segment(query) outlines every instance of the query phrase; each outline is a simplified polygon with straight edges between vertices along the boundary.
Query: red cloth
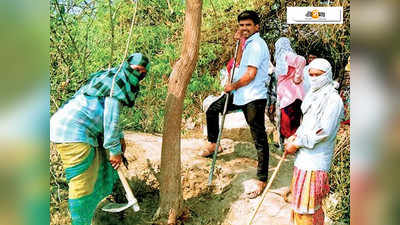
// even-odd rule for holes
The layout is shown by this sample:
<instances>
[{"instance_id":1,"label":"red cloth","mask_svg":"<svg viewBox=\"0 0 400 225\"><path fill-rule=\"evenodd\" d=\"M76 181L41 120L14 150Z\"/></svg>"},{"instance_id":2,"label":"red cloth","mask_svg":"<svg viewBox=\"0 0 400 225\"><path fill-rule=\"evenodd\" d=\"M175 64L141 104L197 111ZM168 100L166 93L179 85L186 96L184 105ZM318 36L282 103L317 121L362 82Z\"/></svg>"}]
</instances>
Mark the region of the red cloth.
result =
<instances>
[{"instance_id":1,"label":"red cloth","mask_svg":"<svg viewBox=\"0 0 400 225\"><path fill-rule=\"evenodd\" d=\"M233 66L234 58L232 57L228 62L226 66L227 68L228 73L231 73L231 70Z\"/></svg>"},{"instance_id":2,"label":"red cloth","mask_svg":"<svg viewBox=\"0 0 400 225\"><path fill-rule=\"evenodd\" d=\"M229 74L231 73L231 69L233 68L234 57L232 57L228 62L226 66L227 68L227 70ZM240 40L240 46L239 46L243 51L245 47L245 40L244 38ZM240 63L241 62L236 62L236 67L238 67Z\"/></svg>"},{"instance_id":3,"label":"red cloth","mask_svg":"<svg viewBox=\"0 0 400 225\"><path fill-rule=\"evenodd\" d=\"M350 119L348 120L346 120L340 123L343 125L350 125Z\"/></svg>"},{"instance_id":4,"label":"red cloth","mask_svg":"<svg viewBox=\"0 0 400 225\"><path fill-rule=\"evenodd\" d=\"M293 103L286 107L282 109L281 110L280 131L281 135L286 138L290 137L291 136L295 133L297 129L300 126L300 122L302 114L301 109L301 105L302 101L298 99L296 99Z\"/></svg>"},{"instance_id":5,"label":"red cloth","mask_svg":"<svg viewBox=\"0 0 400 225\"><path fill-rule=\"evenodd\" d=\"M292 224L299 225L324 225L324 213L322 207L322 200L326 197L330 190L328 172L319 170L313 171L301 170L294 166L294 169L291 186L292 198L291 209L291 220Z\"/></svg>"}]
</instances>

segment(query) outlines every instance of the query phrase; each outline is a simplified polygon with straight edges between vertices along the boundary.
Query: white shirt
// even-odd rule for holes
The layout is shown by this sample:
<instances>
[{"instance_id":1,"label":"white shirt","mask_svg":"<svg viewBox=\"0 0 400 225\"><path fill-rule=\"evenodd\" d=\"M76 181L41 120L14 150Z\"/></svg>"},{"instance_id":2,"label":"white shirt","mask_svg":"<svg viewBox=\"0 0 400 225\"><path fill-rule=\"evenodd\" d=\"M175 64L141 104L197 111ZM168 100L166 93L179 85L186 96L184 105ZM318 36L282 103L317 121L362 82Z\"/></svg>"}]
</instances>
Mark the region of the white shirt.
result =
<instances>
[{"instance_id":1,"label":"white shirt","mask_svg":"<svg viewBox=\"0 0 400 225\"><path fill-rule=\"evenodd\" d=\"M268 47L264 40L260 36L258 32L247 39L245 43L245 46L242 57L238 72L233 78L233 82L236 82L241 79L247 70L248 66L253 66L257 68L257 72L255 78L248 84L233 91L233 104L238 105L244 105L250 102L260 99L267 99L267 89L265 85L269 80L268 71L269 67L270 55Z\"/></svg>"},{"instance_id":2,"label":"white shirt","mask_svg":"<svg viewBox=\"0 0 400 225\"><path fill-rule=\"evenodd\" d=\"M338 94L335 93L330 95L325 108L324 108L320 123L321 124L317 125L315 110L311 109L307 113L303 115L303 119L300 126L296 132L297 137L294 142L294 144L300 147L297 153L295 163L294 165L301 170L318 170L329 171L331 165L332 157L336 141L336 136L344 113L344 109L342 100ZM323 132L318 132L321 128ZM314 107L315 105L310 106Z\"/></svg>"}]
</instances>

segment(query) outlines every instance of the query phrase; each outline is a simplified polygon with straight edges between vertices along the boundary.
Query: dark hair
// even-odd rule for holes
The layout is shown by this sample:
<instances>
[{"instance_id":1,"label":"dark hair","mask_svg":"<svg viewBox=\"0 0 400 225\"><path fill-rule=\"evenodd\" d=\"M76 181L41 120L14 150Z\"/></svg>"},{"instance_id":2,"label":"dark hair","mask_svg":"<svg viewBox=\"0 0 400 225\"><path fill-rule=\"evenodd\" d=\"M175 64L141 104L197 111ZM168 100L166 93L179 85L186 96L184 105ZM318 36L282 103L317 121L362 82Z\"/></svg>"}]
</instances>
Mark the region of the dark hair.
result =
<instances>
[{"instance_id":1,"label":"dark hair","mask_svg":"<svg viewBox=\"0 0 400 225\"><path fill-rule=\"evenodd\" d=\"M242 20L251 19L254 23L256 25L260 23L260 19L258 13L254 11L250 10L246 10L239 14L237 19L239 23Z\"/></svg>"},{"instance_id":2,"label":"dark hair","mask_svg":"<svg viewBox=\"0 0 400 225\"><path fill-rule=\"evenodd\" d=\"M308 50L307 55L311 55L310 54L321 58L325 58L326 56L326 52L325 52L323 44L319 42L315 42L317 43L314 43L310 46Z\"/></svg>"}]
</instances>

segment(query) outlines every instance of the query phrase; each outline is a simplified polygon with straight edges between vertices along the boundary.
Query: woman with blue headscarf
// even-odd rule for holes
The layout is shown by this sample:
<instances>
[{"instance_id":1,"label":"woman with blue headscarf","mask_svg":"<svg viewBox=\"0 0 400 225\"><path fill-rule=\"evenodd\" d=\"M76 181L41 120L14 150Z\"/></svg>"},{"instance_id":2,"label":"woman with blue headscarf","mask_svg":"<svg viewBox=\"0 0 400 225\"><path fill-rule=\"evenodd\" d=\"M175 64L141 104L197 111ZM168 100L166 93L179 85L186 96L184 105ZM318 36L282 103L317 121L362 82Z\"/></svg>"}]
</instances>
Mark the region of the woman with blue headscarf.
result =
<instances>
[{"instance_id":1,"label":"woman with blue headscarf","mask_svg":"<svg viewBox=\"0 0 400 225\"><path fill-rule=\"evenodd\" d=\"M50 139L61 157L69 187L69 207L73 225L90 225L97 205L102 199L111 193L115 179L115 171L121 163L125 144L122 131L119 125L119 116L121 106L133 107L136 98L139 91L139 83L145 76L150 66L148 58L139 53L133 53L120 67L99 71L91 75L87 84L77 91L73 97L69 100L50 118Z\"/></svg>"}]
</instances>

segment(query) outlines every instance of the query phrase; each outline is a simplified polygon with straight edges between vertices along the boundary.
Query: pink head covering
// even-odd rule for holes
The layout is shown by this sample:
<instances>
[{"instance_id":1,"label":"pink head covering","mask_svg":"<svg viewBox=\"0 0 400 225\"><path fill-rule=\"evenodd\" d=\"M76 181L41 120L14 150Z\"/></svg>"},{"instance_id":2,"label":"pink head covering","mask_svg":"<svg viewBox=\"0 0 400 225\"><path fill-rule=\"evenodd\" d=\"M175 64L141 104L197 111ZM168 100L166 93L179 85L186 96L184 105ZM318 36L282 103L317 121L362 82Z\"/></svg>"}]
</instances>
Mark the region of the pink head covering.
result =
<instances>
[{"instance_id":1,"label":"pink head covering","mask_svg":"<svg viewBox=\"0 0 400 225\"><path fill-rule=\"evenodd\" d=\"M296 54L292 52L288 52L286 55L285 60L287 64L287 74L283 74L278 77L278 97L280 104L280 108L284 108L292 103L297 99L303 100L305 94L302 83L303 79L303 71L306 64L305 58Z\"/></svg>"}]
</instances>

